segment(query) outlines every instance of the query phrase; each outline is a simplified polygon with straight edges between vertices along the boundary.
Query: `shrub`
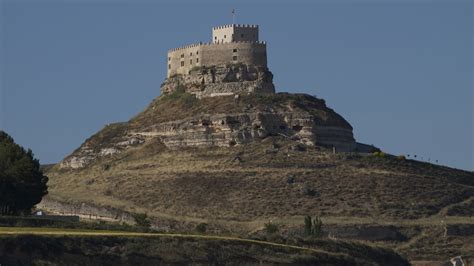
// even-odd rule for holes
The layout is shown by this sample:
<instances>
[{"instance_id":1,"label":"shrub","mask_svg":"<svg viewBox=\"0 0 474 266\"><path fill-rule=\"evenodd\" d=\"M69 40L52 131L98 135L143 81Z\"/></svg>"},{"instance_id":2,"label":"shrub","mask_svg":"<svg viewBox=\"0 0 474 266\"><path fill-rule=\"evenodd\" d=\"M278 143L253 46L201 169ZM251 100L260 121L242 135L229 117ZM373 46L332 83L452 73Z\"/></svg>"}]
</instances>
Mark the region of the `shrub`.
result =
<instances>
[{"instance_id":1,"label":"shrub","mask_svg":"<svg viewBox=\"0 0 474 266\"><path fill-rule=\"evenodd\" d=\"M385 153L381 151L377 151L373 153L373 156L378 157L382 157L380 158L385 157Z\"/></svg>"},{"instance_id":2,"label":"shrub","mask_svg":"<svg viewBox=\"0 0 474 266\"><path fill-rule=\"evenodd\" d=\"M148 228L151 226L151 222L147 214L145 213L136 213L138 214L133 214L132 216L137 226Z\"/></svg>"},{"instance_id":3,"label":"shrub","mask_svg":"<svg viewBox=\"0 0 474 266\"><path fill-rule=\"evenodd\" d=\"M319 196L319 193L308 185L308 184L304 183L301 189L302 193L307 196Z\"/></svg>"},{"instance_id":4,"label":"shrub","mask_svg":"<svg viewBox=\"0 0 474 266\"><path fill-rule=\"evenodd\" d=\"M186 86L182 85L183 84L178 84L172 92L164 96L160 99L165 100L180 101L185 104L183 105L186 107L191 107L197 100L198 99L194 95L187 92L186 91Z\"/></svg>"},{"instance_id":5,"label":"shrub","mask_svg":"<svg viewBox=\"0 0 474 266\"><path fill-rule=\"evenodd\" d=\"M173 91L177 94L181 94L185 93L186 87L184 85L180 84L179 84L175 87L175 91Z\"/></svg>"},{"instance_id":6,"label":"shrub","mask_svg":"<svg viewBox=\"0 0 474 266\"><path fill-rule=\"evenodd\" d=\"M277 225L271 222L269 222L264 225L265 232L268 234L274 234L278 232L279 230Z\"/></svg>"},{"instance_id":7,"label":"shrub","mask_svg":"<svg viewBox=\"0 0 474 266\"><path fill-rule=\"evenodd\" d=\"M193 105L196 102L197 98L193 95L189 93L183 93L181 97L181 98L183 101L185 105L185 106L189 107Z\"/></svg>"},{"instance_id":8,"label":"shrub","mask_svg":"<svg viewBox=\"0 0 474 266\"><path fill-rule=\"evenodd\" d=\"M322 236L322 220L317 215L314 219L310 216L306 216L304 220L304 224L305 234L308 236L314 237L318 237Z\"/></svg>"},{"instance_id":9,"label":"shrub","mask_svg":"<svg viewBox=\"0 0 474 266\"><path fill-rule=\"evenodd\" d=\"M206 223L201 223L197 225L195 229L195 230L200 233L204 233L208 230L207 229L208 224Z\"/></svg>"},{"instance_id":10,"label":"shrub","mask_svg":"<svg viewBox=\"0 0 474 266\"><path fill-rule=\"evenodd\" d=\"M295 176L293 175L288 175L287 177L287 181L285 181L289 184L293 184L295 181Z\"/></svg>"},{"instance_id":11,"label":"shrub","mask_svg":"<svg viewBox=\"0 0 474 266\"><path fill-rule=\"evenodd\" d=\"M402 161L406 160L406 157L404 155L401 155L397 156L398 161L399 160L403 160Z\"/></svg>"},{"instance_id":12,"label":"shrub","mask_svg":"<svg viewBox=\"0 0 474 266\"><path fill-rule=\"evenodd\" d=\"M101 166L101 169L104 171L108 171L110 168L110 164L105 164Z\"/></svg>"},{"instance_id":13,"label":"shrub","mask_svg":"<svg viewBox=\"0 0 474 266\"><path fill-rule=\"evenodd\" d=\"M175 86L174 90L170 93L166 95L162 98L165 99L169 99L173 100L180 99L185 92L186 92L186 88L184 85L180 84L179 84Z\"/></svg>"}]
</instances>

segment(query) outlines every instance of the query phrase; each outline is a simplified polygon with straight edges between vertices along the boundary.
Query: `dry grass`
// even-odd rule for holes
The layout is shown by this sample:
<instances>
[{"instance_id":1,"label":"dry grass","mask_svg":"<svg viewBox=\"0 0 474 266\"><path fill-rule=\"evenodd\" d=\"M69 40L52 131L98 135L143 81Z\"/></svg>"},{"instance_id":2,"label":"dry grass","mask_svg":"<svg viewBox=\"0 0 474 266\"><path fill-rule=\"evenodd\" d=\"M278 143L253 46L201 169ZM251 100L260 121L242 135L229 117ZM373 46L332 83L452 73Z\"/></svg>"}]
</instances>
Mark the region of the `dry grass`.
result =
<instances>
[{"instance_id":1,"label":"dry grass","mask_svg":"<svg viewBox=\"0 0 474 266\"><path fill-rule=\"evenodd\" d=\"M282 227L299 227L304 215L320 215L325 224L377 224L416 227L436 228L441 222L450 224L473 223L471 212L464 209L472 205L474 194L474 173L410 160L402 160L389 155L382 157L353 154L334 154L322 148L309 147L306 151L294 151L289 148L297 143L282 137L268 137L264 140L228 148L219 148L168 150L157 140L150 142L109 158L101 159L83 170L71 171L61 171L56 166L48 171L50 198L62 201L110 207L130 212L146 212L158 222L181 223L193 226L197 223L205 222L218 229L230 234L244 234L260 230L265 222L271 220ZM116 142L125 131L148 127L161 122L179 119L202 113L237 113L249 108L262 111L266 108L283 111L312 111L322 123L337 124L350 127L345 120L326 107L324 101L305 95L278 94L273 96L243 96L238 101L231 97L207 98L188 105L185 95L176 95L171 98L163 97L155 99L147 109L125 124L111 125L91 138L89 143L98 147L109 142ZM418 234L413 246L424 239ZM279 147L276 152L271 146L276 143ZM233 160L238 155L241 162Z\"/></svg>"},{"instance_id":2,"label":"dry grass","mask_svg":"<svg viewBox=\"0 0 474 266\"><path fill-rule=\"evenodd\" d=\"M297 245L231 237L203 235L152 233L142 233L98 230L86 230L55 228L38 228L0 227L0 260L7 264L23 264L23 260L36 264L40 262L50 265L68 265L82 261L87 264L114 265L125 264L122 260L126 259L126 264L153 264L160 263L187 264L191 263L248 265L281 263L295 265L313 265L317 264L330 265L408 265L407 261L392 251L355 243L328 240L310 241L301 240Z\"/></svg>"},{"instance_id":3,"label":"dry grass","mask_svg":"<svg viewBox=\"0 0 474 266\"><path fill-rule=\"evenodd\" d=\"M163 151L148 157L128 156L98 163L82 171L60 172L50 171L50 194L57 198L65 198L121 208L131 211L146 211L150 214L159 216L164 214L174 217L190 217L202 219L240 221L279 219L286 217L299 217L309 214L327 217L356 217L377 221L427 218L438 213L443 208L474 196L473 188L461 182L471 173L453 170L448 177L443 171L439 176L434 169L427 174L418 173L415 166L410 168L407 162L392 162L393 158L356 158L310 149L305 152L288 151L289 142L282 139L275 139L233 148L189 149L177 151ZM273 142L279 142L280 151L275 154L265 154ZM304 194L304 186L316 191L314 196ZM237 153L242 159L241 163L231 162ZM294 184L287 183L288 176L294 176ZM109 170L103 170L104 163L110 165Z\"/></svg>"},{"instance_id":4,"label":"dry grass","mask_svg":"<svg viewBox=\"0 0 474 266\"><path fill-rule=\"evenodd\" d=\"M296 112L303 111L308 112L313 115L319 124L336 125L350 128L351 126L339 115L332 110L326 107L324 100L303 94L290 94L286 93L270 94L261 94L243 95L237 100L232 96L205 98L198 100L192 100L189 94L183 93L176 95L159 97L153 100L151 104L143 111L129 121L129 125L131 129L144 128L164 122L177 120L192 117L198 114L211 114L240 113L251 110L265 111L271 109L282 112Z\"/></svg>"}]
</instances>

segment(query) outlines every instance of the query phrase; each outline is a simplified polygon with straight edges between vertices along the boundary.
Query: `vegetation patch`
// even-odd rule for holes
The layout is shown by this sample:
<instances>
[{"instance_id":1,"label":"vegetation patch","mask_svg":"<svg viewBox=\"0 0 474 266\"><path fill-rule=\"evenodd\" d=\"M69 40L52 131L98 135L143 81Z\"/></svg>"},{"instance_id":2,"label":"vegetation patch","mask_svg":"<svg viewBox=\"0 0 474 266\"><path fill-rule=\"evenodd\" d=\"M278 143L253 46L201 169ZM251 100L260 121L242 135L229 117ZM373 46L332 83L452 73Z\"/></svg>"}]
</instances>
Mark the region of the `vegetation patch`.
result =
<instances>
[{"instance_id":1,"label":"vegetation patch","mask_svg":"<svg viewBox=\"0 0 474 266\"><path fill-rule=\"evenodd\" d=\"M309 264L318 265L374 265L380 258L373 259L357 252L359 251L350 250L352 256L342 249L331 251L320 249L272 243L261 241L209 236L161 235L133 235L127 236L113 235L113 231L96 236L87 236L87 232L79 233L64 236L58 235L0 235L0 261L8 265L13 263L18 264L46 262L50 265L68 265L91 264L95 265L156 264L222 264L243 265L280 264L305 265ZM375 250L390 263L384 265L408 265L405 259L390 252L384 252Z\"/></svg>"}]
</instances>

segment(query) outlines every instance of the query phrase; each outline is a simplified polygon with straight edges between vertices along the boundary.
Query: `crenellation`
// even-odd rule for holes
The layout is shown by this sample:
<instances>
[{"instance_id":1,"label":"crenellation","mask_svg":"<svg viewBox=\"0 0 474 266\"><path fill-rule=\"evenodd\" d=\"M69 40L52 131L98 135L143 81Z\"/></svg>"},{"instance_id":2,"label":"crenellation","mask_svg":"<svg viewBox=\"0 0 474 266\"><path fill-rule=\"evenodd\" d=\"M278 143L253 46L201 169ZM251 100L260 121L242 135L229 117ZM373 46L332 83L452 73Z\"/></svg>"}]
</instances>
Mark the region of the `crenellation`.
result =
<instances>
[{"instance_id":1,"label":"crenellation","mask_svg":"<svg viewBox=\"0 0 474 266\"><path fill-rule=\"evenodd\" d=\"M208 45L206 46L213 45L218 45L227 44L225 43L221 43L203 42L200 42L193 44L175 48L169 49L168 52L171 52L185 49L197 47L202 46ZM262 44L266 44L266 41L235 41L232 43L249 43Z\"/></svg>"}]
</instances>

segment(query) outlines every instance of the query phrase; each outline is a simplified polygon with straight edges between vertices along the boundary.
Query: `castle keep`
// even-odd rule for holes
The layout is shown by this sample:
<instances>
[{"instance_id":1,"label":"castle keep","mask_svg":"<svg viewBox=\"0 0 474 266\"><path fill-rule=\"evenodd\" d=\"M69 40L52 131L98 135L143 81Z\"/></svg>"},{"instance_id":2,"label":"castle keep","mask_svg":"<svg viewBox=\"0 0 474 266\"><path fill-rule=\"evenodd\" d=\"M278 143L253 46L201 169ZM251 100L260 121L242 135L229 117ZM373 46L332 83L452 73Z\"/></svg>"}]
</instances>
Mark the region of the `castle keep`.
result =
<instances>
[{"instance_id":1,"label":"castle keep","mask_svg":"<svg viewBox=\"0 0 474 266\"><path fill-rule=\"evenodd\" d=\"M256 92L269 93L274 93L273 76L267 67L266 43L259 40L259 29L258 25L229 24L212 28L212 41L207 43L197 43L169 50L167 58L167 78L161 87L162 94L168 94L179 88L183 88L188 92L200 97L208 97Z\"/></svg>"}]
</instances>

